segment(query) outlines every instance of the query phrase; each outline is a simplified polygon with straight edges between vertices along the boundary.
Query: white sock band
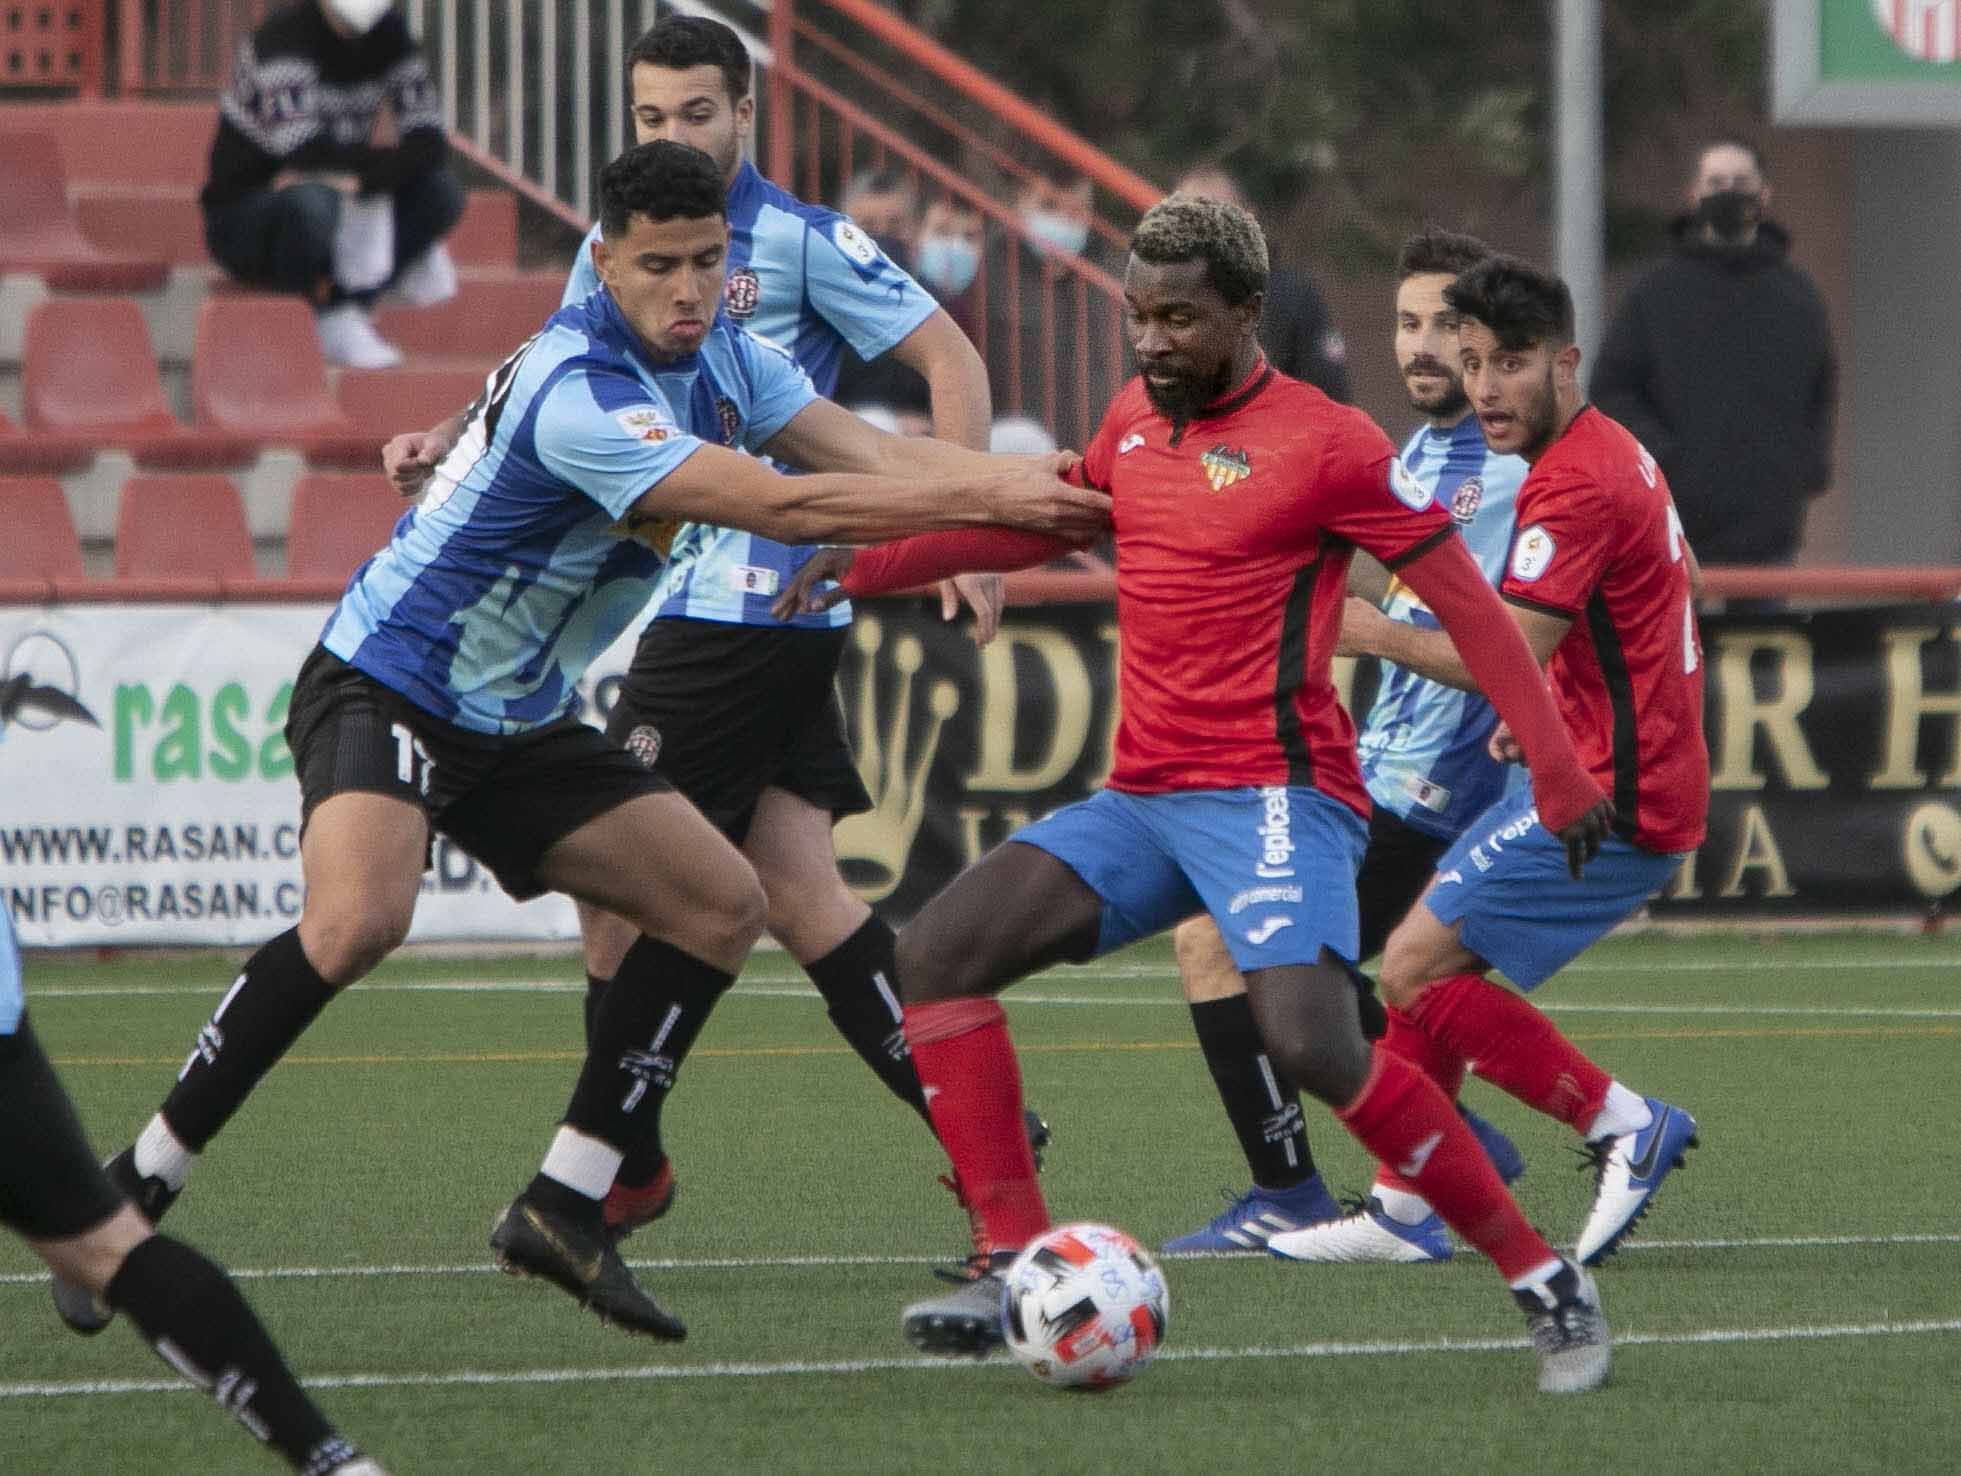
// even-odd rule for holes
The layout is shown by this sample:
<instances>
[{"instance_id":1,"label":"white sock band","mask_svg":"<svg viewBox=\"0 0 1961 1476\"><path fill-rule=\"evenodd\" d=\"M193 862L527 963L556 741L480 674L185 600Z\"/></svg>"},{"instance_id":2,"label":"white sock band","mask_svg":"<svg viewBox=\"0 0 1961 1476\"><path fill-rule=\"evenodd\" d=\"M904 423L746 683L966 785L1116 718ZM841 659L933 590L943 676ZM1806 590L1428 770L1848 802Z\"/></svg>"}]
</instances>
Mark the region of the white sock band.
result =
<instances>
[{"instance_id":1,"label":"white sock band","mask_svg":"<svg viewBox=\"0 0 1961 1476\"><path fill-rule=\"evenodd\" d=\"M1390 1187L1378 1182L1370 1190L1380 1204L1383 1212L1387 1217L1405 1226L1416 1226L1433 1215L1433 1208L1421 1195Z\"/></svg>"},{"instance_id":2,"label":"white sock band","mask_svg":"<svg viewBox=\"0 0 1961 1476\"><path fill-rule=\"evenodd\" d=\"M1590 1142L1603 1138L1615 1138L1642 1130L1652 1123L1654 1115L1644 1099L1614 1079L1610 1084L1605 1104L1583 1135Z\"/></svg>"},{"instance_id":3,"label":"white sock band","mask_svg":"<svg viewBox=\"0 0 1961 1476\"><path fill-rule=\"evenodd\" d=\"M159 1177L172 1192L183 1188L196 1155L179 1141L160 1113L154 1115L138 1137L134 1149L134 1164L139 1177Z\"/></svg>"},{"instance_id":4,"label":"white sock band","mask_svg":"<svg viewBox=\"0 0 1961 1476\"><path fill-rule=\"evenodd\" d=\"M622 1152L601 1140L586 1135L568 1126L560 1126L540 1169L544 1175L593 1200L603 1200L612 1184L623 1158Z\"/></svg>"}]
</instances>

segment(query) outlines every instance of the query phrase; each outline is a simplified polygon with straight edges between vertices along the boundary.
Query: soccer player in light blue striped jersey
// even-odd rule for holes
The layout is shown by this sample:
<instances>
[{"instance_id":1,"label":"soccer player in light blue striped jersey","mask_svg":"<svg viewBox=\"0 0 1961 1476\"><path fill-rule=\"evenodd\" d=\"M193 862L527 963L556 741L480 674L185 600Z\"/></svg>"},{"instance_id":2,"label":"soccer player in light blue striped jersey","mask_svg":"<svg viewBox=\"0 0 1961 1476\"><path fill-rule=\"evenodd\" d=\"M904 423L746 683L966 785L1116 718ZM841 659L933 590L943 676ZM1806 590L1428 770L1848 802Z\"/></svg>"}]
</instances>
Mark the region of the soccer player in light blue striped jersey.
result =
<instances>
[{"instance_id":1,"label":"soccer player in light blue striped jersey","mask_svg":"<svg viewBox=\"0 0 1961 1476\"><path fill-rule=\"evenodd\" d=\"M1373 808L1366 851L1357 880L1360 921L1359 962L1373 956L1433 875L1436 860L1465 827L1504 791L1509 773L1485 751L1497 717L1485 698L1424 679L1385 662L1377 694L1358 739L1358 752ZM1251 1171L1253 1182L1208 1223L1165 1244L1166 1251L1258 1251L1311 1226L1340 1221L1342 1211L1314 1168L1297 1087L1274 1067L1254 1022L1241 978L1214 923L1203 915L1181 926L1174 937L1183 986L1207 1064ZM1456 323L1441 294L1453 277L1490 253L1474 238L1432 227L1409 238L1400 250L1394 348L1410 404L1424 418L1401 452L1407 470L1450 512L1476 561L1493 585L1502 579L1513 535L1513 503L1528 469L1522 458L1491 452L1465 396L1456 362ZM1508 1180L1524 1170L1516 1149L1498 1129L1466 1110L1464 1115ZM1413 593L1393 579L1383 609L1394 619L1434 629L1438 621ZM1430 1227L1447 1256L1448 1242L1426 1205L1415 1220ZM1378 1186L1378 1194L1400 1204L1394 1186Z\"/></svg>"},{"instance_id":2,"label":"soccer player in light blue striped jersey","mask_svg":"<svg viewBox=\"0 0 1961 1476\"><path fill-rule=\"evenodd\" d=\"M765 894L750 863L665 778L580 719L579 678L643 609L677 525L689 520L746 526L783 539L864 541L890 532L999 522L1090 537L1107 524L1108 499L1058 482L1052 458L997 458L934 440L888 436L819 396L792 359L719 313L727 238L724 179L713 158L685 144L661 141L630 149L599 178L606 237L594 254L605 289L556 314L489 379L421 502L401 519L388 545L357 571L293 688L286 733L302 795L303 916L251 956L203 1029L157 1115L109 1166L109 1178L154 1221L170 1207L198 1156L338 991L368 973L407 936L433 835L439 831L485 866L519 901L552 889L631 919L637 932L591 1026L585 1064L539 1172L497 1221L491 1244L505 1270L546 1278L607 1320L639 1333L673 1340L686 1330L635 1282L605 1231L602 1207L626 1153L648 1133L648 1099L671 1074L667 996L726 990L764 924ZM59 1282L56 1306L79 1331L107 1322L85 1287ZM765 453L813 474L785 477L753 453Z\"/></svg>"}]
</instances>

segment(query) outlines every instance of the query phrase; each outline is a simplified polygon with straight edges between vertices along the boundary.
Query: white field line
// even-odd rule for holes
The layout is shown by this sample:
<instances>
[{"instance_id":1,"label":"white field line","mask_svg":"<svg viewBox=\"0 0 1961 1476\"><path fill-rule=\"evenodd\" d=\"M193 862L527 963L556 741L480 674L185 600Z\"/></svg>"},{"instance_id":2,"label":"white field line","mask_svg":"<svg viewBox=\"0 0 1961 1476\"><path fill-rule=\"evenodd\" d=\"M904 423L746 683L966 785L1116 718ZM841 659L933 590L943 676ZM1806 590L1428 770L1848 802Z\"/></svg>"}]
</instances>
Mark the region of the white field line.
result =
<instances>
[{"instance_id":1,"label":"white field line","mask_svg":"<svg viewBox=\"0 0 1961 1476\"><path fill-rule=\"evenodd\" d=\"M1961 1231L1878 1235L1798 1236L1636 1240L1624 1243L1617 1255L1661 1251L1758 1250L1908 1246L1961 1246ZM627 1259L632 1269L665 1272L731 1271L945 1265L948 1255L816 1255ZM282 1267L230 1269L235 1280L252 1281L442 1277L487 1275L498 1269L489 1263L460 1263ZM49 1278L45 1271L0 1273L0 1287L45 1284ZM1167 1261L1245 1259L1259 1253L1196 1253L1164 1255Z\"/></svg>"},{"instance_id":2,"label":"white field line","mask_svg":"<svg viewBox=\"0 0 1961 1476\"><path fill-rule=\"evenodd\" d=\"M985 1364L975 1360L898 1357L825 1361L741 1362L515 1370L455 1370L421 1373L363 1373L309 1377L304 1381L309 1389L548 1385L601 1381L630 1382L689 1379L843 1376L892 1371L946 1372L1011 1367L1004 1359ZM1444 1339L1397 1342L1327 1342L1287 1345L1165 1349L1156 1360L1162 1363L1477 1354L1529 1349L1527 1338ZM1730 1345L1961 1334L1961 1319L1934 1320L1744 1328L1707 1328L1668 1333L1620 1332L1613 1337L1616 1347ZM0 1383L0 1399L48 1398L81 1395L190 1393L188 1383L157 1380L77 1380Z\"/></svg>"}]
</instances>

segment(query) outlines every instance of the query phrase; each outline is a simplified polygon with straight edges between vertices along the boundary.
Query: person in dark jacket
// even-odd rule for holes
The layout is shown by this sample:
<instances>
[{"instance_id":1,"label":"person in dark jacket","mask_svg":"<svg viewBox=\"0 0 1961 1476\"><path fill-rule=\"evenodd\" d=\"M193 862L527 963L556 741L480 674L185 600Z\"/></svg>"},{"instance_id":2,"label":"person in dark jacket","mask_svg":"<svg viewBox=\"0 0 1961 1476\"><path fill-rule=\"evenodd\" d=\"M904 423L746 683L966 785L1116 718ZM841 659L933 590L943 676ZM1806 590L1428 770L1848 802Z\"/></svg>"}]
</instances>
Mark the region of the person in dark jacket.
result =
<instances>
[{"instance_id":1,"label":"person in dark jacket","mask_svg":"<svg viewBox=\"0 0 1961 1476\"><path fill-rule=\"evenodd\" d=\"M446 164L447 142L438 100L426 63L401 14L386 0L302 0L270 14L241 46L220 110L202 202L208 249L230 276L247 285L304 296L318 311L322 351L329 360L359 368L389 367L402 356L373 330L367 310L381 290L391 288L412 305L429 305L455 294L457 272L441 242L461 217L465 198ZM384 104L390 116L380 132Z\"/></svg>"},{"instance_id":2,"label":"person in dark jacket","mask_svg":"<svg viewBox=\"0 0 1961 1476\"><path fill-rule=\"evenodd\" d=\"M1588 388L1599 408L1631 429L1660 464L1669 481L1689 544L1704 563L1784 564L1793 561L1801 539L1807 502L1829 485L1836 400L1836 360L1826 310L1812 279L1788 260L1789 233L1765 215L1772 195L1757 152L1746 144L1721 140L1702 150L1689 194L1690 209L1671 225L1673 250L1630 288L1602 343Z\"/></svg>"},{"instance_id":3,"label":"person in dark jacket","mask_svg":"<svg viewBox=\"0 0 1961 1476\"><path fill-rule=\"evenodd\" d=\"M1346 345L1313 278L1276 261L1272 267L1258 332L1261 344L1271 364L1285 375L1308 382L1339 402L1348 403L1352 395ZM1236 179L1219 165L1201 165L1189 170L1175 185L1176 192L1224 200L1258 215Z\"/></svg>"}]
</instances>

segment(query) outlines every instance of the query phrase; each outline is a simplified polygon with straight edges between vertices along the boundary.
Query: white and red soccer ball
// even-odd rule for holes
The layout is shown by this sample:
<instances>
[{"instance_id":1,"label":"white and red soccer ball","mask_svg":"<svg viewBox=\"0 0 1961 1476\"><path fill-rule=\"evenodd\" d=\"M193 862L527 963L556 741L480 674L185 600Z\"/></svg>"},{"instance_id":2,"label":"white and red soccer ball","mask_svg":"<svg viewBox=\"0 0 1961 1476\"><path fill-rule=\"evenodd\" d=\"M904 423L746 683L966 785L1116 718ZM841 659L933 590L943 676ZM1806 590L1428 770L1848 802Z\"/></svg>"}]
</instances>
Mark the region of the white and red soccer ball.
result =
<instances>
[{"instance_id":1,"label":"white and red soccer ball","mask_svg":"<svg viewBox=\"0 0 1961 1476\"><path fill-rule=\"evenodd\" d=\"M1052 1228L1023 1248L1005 1275L1005 1330L1007 1347L1016 1360L1043 1382L1062 1388L1097 1390L1124 1383L1150 1362L1162 1342L1168 1322L1169 1298L1162 1270L1136 1240L1118 1228L1096 1223L1073 1223Z\"/></svg>"}]
</instances>

